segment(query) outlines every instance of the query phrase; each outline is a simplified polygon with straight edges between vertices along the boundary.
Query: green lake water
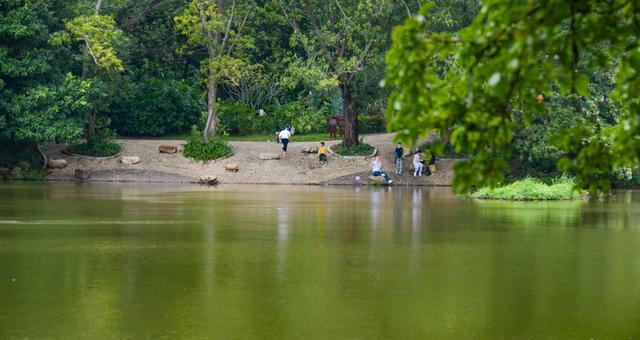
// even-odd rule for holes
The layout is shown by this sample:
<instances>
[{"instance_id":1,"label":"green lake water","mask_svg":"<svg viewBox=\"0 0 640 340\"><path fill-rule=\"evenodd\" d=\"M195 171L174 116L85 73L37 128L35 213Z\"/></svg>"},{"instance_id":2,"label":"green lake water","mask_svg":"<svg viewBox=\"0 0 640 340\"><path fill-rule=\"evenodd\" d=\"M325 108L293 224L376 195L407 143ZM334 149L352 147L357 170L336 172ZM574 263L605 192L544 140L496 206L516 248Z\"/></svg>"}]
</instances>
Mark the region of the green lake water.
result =
<instances>
[{"instance_id":1,"label":"green lake water","mask_svg":"<svg viewBox=\"0 0 640 340\"><path fill-rule=\"evenodd\" d=\"M531 203L474 201L452 195L448 189L263 186L221 186L216 188L162 185L1 184L0 189L0 339L640 339L640 192L625 191L608 201Z\"/></svg>"}]
</instances>

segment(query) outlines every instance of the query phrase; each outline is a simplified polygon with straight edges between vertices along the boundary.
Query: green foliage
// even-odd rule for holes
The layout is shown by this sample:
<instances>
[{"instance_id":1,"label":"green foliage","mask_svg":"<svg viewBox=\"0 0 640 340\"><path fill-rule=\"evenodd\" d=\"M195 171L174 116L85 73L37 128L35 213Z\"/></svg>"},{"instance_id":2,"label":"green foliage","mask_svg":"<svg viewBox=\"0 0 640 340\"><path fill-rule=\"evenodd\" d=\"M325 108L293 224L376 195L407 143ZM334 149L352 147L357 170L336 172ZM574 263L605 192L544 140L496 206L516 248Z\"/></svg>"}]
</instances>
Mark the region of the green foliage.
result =
<instances>
[{"instance_id":1,"label":"green foliage","mask_svg":"<svg viewBox=\"0 0 640 340\"><path fill-rule=\"evenodd\" d=\"M200 61L200 74L207 86L208 92L207 98L208 114L204 134L205 140L216 133L218 118L216 114L217 94L217 88L220 83L226 83L237 84L244 73L249 70L245 53L253 47L253 40L242 32L247 20L254 10L252 6L236 6L235 0L230 4L222 0L217 2L201 0L192 0L182 13L174 18L176 30L188 39L186 44L178 50L182 54L188 54L190 48L205 49L208 56Z\"/></svg>"},{"instance_id":2,"label":"green foliage","mask_svg":"<svg viewBox=\"0 0 640 340\"><path fill-rule=\"evenodd\" d=\"M61 142L68 143L76 141L81 135L83 131L83 121L81 117L90 106L89 102L90 82L81 80L68 73L65 79L60 86L54 88L45 86L39 86L20 96L16 97L12 109L18 123L15 135L17 139L28 141L34 141L43 147L52 142Z\"/></svg>"},{"instance_id":3,"label":"green foliage","mask_svg":"<svg viewBox=\"0 0 640 340\"><path fill-rule=\"evenodd\" d=\"M108 70L122 71L124 68L122 61L118 58L116 51L116 47L125 41L125 37L122 31L117 28L114 16L106 15L92 14L94 15L80 16L75 18L65 24L66 31L56 32L52 37L51 42L55 45L62 45L70 43L72 41L79 41L83 43L87 53L91 58L93 63L99 67Z\"/></svg>"},{"instance_id":4,"label":"green foliage","mask_svg":"<svg viewBox=\"0 0 640 340\"><path fill-rule=\"evenodd\" d=\"M228 140L233 141L245 141L268 142L275 142L277 137L275 133L269 134L259 134L243 136L227 136ZM317 142L330 140L329 134L325 133L301 134L296 133L293 138L294 138L296 142Z\"/></svg>"},{"instance_id":5,"label":"green foliage","mask_svg":"<svg viewBox=\"0 0 640 340\"><path fill-rule=\"evenodd\" d=\"M380 133L386 131L386 122L383 116L378 114L371 114L373 115L365 114L361 114L359 117L359 133ZM326 130L326 121L324 127Z\"/></svg>"},{"instance_id":6,"label":"green foliage","mask_svg":"<svg viewBox=\"0 0 640 340\"><path fill-rule=\"evenodd\" d=\"M223 137L217 136L206 141L201 130L194 126L191 134L187 139L187 144L185 144L183 153L187 157L193 158L193 159L205 162L225 157L232 156L232 149L229 143Z\"/></svg>"},{"instance_id":7,"label":"green foliage","mask_svg":"<svg viewBox=\"0 0 640 340\"><path fill-rule=\"evenodd\" d=\"M583 66L591 54L583 54L580 72L587 75L590 81L588 94L584 97L577 94L563 95L557 91L557 86L550 85L550 94L544 101L547 113L539 116L526 126L520 113L516 112L511 116L519 124L526 127L517 130L512 146L513 157L511 161L511 169L521 175L545 176L559 172L555 164L566 154L555 142L568 130L576 126L589 125L600 129L613 126L619 120L621 111L619 106L611 99L610 94L615 87L613 82L614 72L613 68L601 69L589 69Z\"/></svg>"},{"instance_id":8,"label":"green foliage","mask_svg":"<svg viewBox=\"0 0 640 340\"><path fill-rule=\"evenodd\" d=\"M332 151L340 155L345 156L370 156L374 152L375 148L369 144L365 144L362 139L358 145L350 148L345 148L344 144L342 143L332 146Z\"/></svg>"},{"instance_id":9,"label":"green foliage","mask_svg":"<svg viewBox=\"0 0 640 340\"><path fill-rule=\"evenodd\" d=\"M264 107L266 114L260 117L258 110L252 109L245 106L238 102L233 102L225 101L219 102L217 107L220 120L220 128L225 134L242 136L256 134L266 134L273 133L282 129L286 124L292 123L296 130L296 134L305 134L327 132L327 111L322 107L318 109L310 104L307 97L303 99L289 102L285 104L278 103ZM369 125L364 126L373 129L379 128L380 122L374 118Z\"/></svg>"},{"instance_id":10,"label":"green foliage","mask_svg":"<svg viewBox=\"0 0 640 340\"><path fill-rule=\"evenodd\" d=\"M411 141L435 129L453 132L451 139L458 150L473 154L472 158L457 165L453 188L460 193L474 186L494 186L503 180L511 154L511 145L521 124L511 118L512 112L519 112L525 126L547 113L547 107L537 101L539 93L549 97L549 84L553 84L561 95L572 93L583 97L587 95L590 81L587 74L579 72L581 57L592 49L592 55L585 66L590 69L607 67L619 59L615 81L617 86L613 96L614 100L624 100L622 118L611 128L585 123L564 132L557 144L566 156L558 163L558 168L576 175L576 185L593 191L609 189L611 169L636 165L640 151L640 142L636 137L640 131L640 119L637 119L639 82L636 73L640 66L640 52L635 46L637 28L634 23L640 9L626 1L541 1L528 0L513 2L491 0L483 2L482 10L469 27L456 34L429 31L429 6L425 7L422 15L408 20L393 32L394 45L387 56L388 70L387 85L394 88L387 111L391 128L399 130L401 139Z\"/></svg>"},{"instance_id":11,"label":"green foliage","mask_svg":"<svg viewBox=\"0 0 640 340\"><path fill-rule=\"evenodd\" d=\"M32 168L41 169L43 168L43 159L34 143L21 141L10 143L4 143L0 144L0 167L4 167L11 168L18 165L22 166L27 165Z\"/></svg>"},{"instance_id":12,"label":"green foliage","mask_svg":"<svg viewBox=\"0 0 640 340\"><path fill-rule=\"evenodd\" d=\"M144 75L140 77L134 75L124 78L119 82L119 86L116 90L112 102L105 115L111 119L112 125L119 134L130 136L161 136L169 134L179 134L189 132L191 127L198 123L201 113L207 109L201 99L202 91L195 85L190 82Z\"/></svg>"},{"instance_id":13,"label":"green foliage","mask_svg":"<svg viewBox=\"0 0 640 340\"><path fill-rule=\"evenodd\" d=\"M417 148L424 153L424 158L429 159L431 154L438 157L452 159L462 159L467 157L468 155L461 153L456 152L455 146L449 143L445 143L441 138L432 138L421 144Z\"/></svg>"},{"instance_id":14,"label":"green foliage","mask_svg":"<svg viewBox=\"0 0 640 340\"><path fill-rule=\"evenodd\" d=\"M376 94L370 90L377 88L370 83L361 82L369 75L376 74L383 69L381 57L389 42L387 33L395 23L406 15L411 15L416 3L412 1L403 1L402 5L390 0L376 0L335 2L316 0L278 0L277 2L293 30L290 45L303 51L295 56L291 66L297 76L308 84L313 83L313 88L318 91L325 91L333 89L339 89L343 98L343 109L347 123L347 129L344 142L349 146L357 145L358 141L357 119L359 112L358 108L367 106L364 98L375 98Z\"/></svg>"},{"instance_id":15,"label":"green foliage","mask_svg":"<svg viewBox=\"0 0 640 340\"><path fill-rule=\"evenodd\" d=\"M582 194L574 188L575 184L574 179L567 177L561 177L552 181L552 184L547 184L532 178L526 178L522 180L511 183L507 185L495 188L484 188L474 192L471 197L481 199L489 199L529 201L542 200L573 200L583 198Z\"/></svg>"},{"instance_id":16,"label":"green foliage","mask_svg":"<svg viewBox=\"0 0 640 340\"><path fill-rule=\"evenodd\" d=\"M106 127L101 127L92 138L88 139L86 143L74 144L67 147L67 151L77 154L94 157L107 157L117 155L121 150L121 146L116 141L116 134L114 130Z\"/></svg>"},{"instance_id":17,"label":"green foliage","mask_svg":"<svg viewBox=\"0 0 640 340\"><path fill-rule=\"evenodd\" d=\"M17 171L15 170L9 174L9 180L16 181L39 181L44 179L46 172L43 168L39 168L35 167L31 164L27 163L23 163L17 167L21 170Z\"/></svg>"}]
</instances>

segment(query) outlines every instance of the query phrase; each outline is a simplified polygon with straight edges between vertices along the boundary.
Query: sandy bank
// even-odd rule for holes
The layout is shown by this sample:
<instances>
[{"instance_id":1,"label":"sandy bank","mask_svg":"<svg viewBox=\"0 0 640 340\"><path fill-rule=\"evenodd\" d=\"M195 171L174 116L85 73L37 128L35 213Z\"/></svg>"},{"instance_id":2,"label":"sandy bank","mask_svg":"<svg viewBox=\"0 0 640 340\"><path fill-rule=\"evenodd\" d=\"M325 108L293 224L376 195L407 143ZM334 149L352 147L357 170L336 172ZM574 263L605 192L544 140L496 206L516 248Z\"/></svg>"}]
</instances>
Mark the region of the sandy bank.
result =
<instances>
[{"instance_id":1,"label":"sandy bank","mask_svg":"<svg viewBox=\"0 0 640 340\"><path fill-rule=\"evenodd\" d=\"M328 165L320 166L316 155L306 155L301 152L304 147L318 146L318 142L296 142L294 135L286 159L263 161L257 157L262 153L279 153L281 145L274 142L231 142L235 154L229 158L207 163L198 162L184 157L181 153L173 154L161 154L158 150L159 145L184 145L184 140L161 140L127 139L118 141L124 146L122 156L136 156L140 158L140 163L133 165L126 165L119 162L119 158L104 160L91 160L62 154L63 145L53 145L46 151L49 157L55 159L63 158L67 160L68 166L62 169L52 169L45 179L49 181L75 181L73 174L75 169L82 169L90 173L89 181L108 182L196 183L201 176L217 176L221 183L232 184L281 184L336 185L353 184L356 174L364 178L363 184L367 184L369 167L367 161L330 158ZM365 136L365 142L378 148L385 169L393 178L396 185L450 185L454 160L439 160L436 165L439 170L434 176L415 178L408 174L410 159L405 159L405 174L398 176L393 174L393 150L394 146L392 134L379 134ZM229 172L224 169L224 164L235 163L239 165L239 172Z\"/></svg>"}]
</instances>

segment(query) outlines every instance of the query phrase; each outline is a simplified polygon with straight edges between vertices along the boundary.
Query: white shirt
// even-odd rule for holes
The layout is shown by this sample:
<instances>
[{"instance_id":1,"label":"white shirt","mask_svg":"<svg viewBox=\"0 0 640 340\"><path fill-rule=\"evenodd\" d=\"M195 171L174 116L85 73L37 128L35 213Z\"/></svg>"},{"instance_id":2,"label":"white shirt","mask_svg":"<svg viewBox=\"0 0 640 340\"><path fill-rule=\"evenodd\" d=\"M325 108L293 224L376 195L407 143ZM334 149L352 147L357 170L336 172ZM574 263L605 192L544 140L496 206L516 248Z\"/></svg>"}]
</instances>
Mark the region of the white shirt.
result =
<instances>
[{"instance_id":1,"label":"white shirt","mask_svg":"<svg viewBox=\"0 0 640 340\"><path fill-rule=\"evenodd\" d=\"M381 171L382 165L381 161L377 160L379 161L375 161L371 162L372 171L375 172L377 171Z\"/></svg>"},{"instance_id":2,"label":"white shirt","mask_svg":"<svg viewBox=\"0 0 640 340\"><path fill-rule=\"evenodd\" d=\"M291 133L286 128L279 133L279 139L289 139L291 137Z\"/></svg>"},{"instance_id":3,"label":"white shirt","mask_svg":"<svg viewBox=\"0 0 640 340\"><path fill-rule=\"evenodd\" d=\"M420 153L416 153L414 156L413 161L414 164L420 164L422 159L421 155Z\"/></svg>"}]
</instances>

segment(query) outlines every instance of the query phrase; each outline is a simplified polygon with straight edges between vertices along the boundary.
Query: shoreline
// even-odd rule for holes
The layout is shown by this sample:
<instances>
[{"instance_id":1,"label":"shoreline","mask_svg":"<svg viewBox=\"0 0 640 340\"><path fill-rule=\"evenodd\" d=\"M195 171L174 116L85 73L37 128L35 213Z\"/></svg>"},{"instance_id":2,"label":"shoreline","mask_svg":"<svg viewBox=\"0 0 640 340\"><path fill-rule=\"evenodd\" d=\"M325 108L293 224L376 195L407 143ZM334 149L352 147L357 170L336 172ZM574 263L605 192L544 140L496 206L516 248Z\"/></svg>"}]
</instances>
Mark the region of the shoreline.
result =
<instances>
[{"instance_id":1,"label":"shoreline","mask_svg":"<svg viewBox=\"0 0 640 340\"><path fill-rule=\"evenodd\" d=\"M125 139L119 140L123 148L122 157L137 157L141 161L135 165L121 163L119 158L97 160L63 154L64 145L52 145L47 151L48 159L64 159L67 163L66 167L59 169L49 169L44 181L120 183L187 183L198 184L203 176L216 177L220 184L275 185L358 185L355 180L356 175L361 177L360 185L371 185L369 160L329 157L329 162L325 165L320 165L316 154L305 154L303 150L317 146L320 142L296 142L294 137L285 158L274 160L261 160L262 154L277 155L282 145L275 142L231 142L234 152L233 156L204 163L187 158L180 153L168 154L159 152L159 145L172 145L181 148L185 141L180 140ZM394 181L393 186L450 186L453 178L453 167L458 160L452 159L440 159L436 162L437 172L430 176L413 177L409 170L411 162L410 157L405 158L403 175L394 174L393 150L395 146L393 134L364 135L365 142L377 148L384 169ZM224 166L231 163L239 165L239 172L227 172ZM79 179L74 176L75 169L89 174L89 179Z\"/></svg>"}]
</instances>

